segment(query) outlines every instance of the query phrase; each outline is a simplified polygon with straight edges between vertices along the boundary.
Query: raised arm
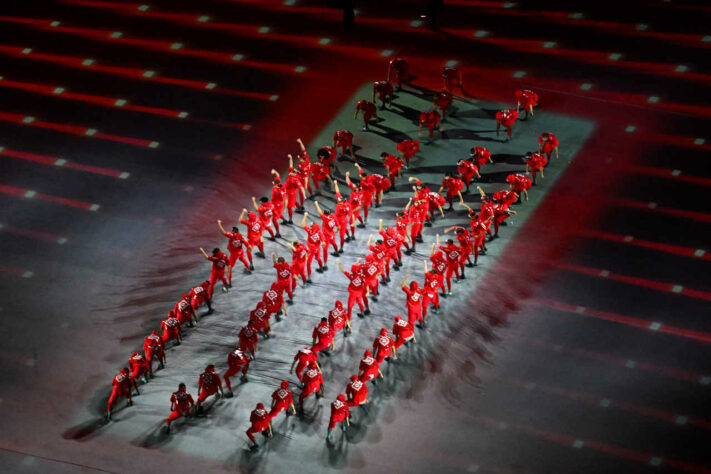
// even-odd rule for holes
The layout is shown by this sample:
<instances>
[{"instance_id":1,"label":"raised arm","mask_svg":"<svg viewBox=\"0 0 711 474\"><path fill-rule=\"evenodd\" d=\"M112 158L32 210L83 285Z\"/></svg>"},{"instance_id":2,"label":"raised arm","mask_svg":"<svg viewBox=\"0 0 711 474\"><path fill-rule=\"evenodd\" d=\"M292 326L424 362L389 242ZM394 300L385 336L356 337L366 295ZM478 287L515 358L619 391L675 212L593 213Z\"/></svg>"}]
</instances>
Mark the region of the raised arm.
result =
<instances>
[{"instance_id":1,"label":"raised arm","mask_svg":"<svg viewBox=\"0 0 711 474\"><path fill-rule=\"evenodd\" d=\"M371 245L372 240L373 236L373 234L370 234L367 242L367 246L370 247Z\"/></svg>"},{"instance_id":2,"label":"raised arm","mask_svg":"<svg viewBox=\"0 0 711 474\"><path fill-rule=\"evenodd\" d=\"M322 216L323 214L323 212L318 202L319 201L314 201L315 206L319 215Z\"/></svg>"},{"instance_id":3,"label":"raised arm","mask_svg":"<svg viewBox=\"0 0 711 474\"><path fill-rule=\"evenodd\" d=\"M291 154L288 154L289 164L289 168L290 170L293 169L293 158Z\"/></svg>"},{"instance_id":4,"label":"raised arm","mask_svg":"<svg viewBox=\"0 0 711 474\"><path fill-rule=\"evenodd\" d=\"M425 261L423 261L424 265L424 269L425 275L428 271L428 267L426 259Z\"/></svg>"},{"instance_id":5,"label":"raised arm","mask_svg":"<svg viewBox=\"0 0 711 474\"><path fill-rule=\"evenodd\" d=\"M407 281L410 277L411 276L410 274L406 274L401 283L401 287L406 288L407 288L407 284L406 286Z\"/></svg>"},{"instance_id":6,"label":"raised arm","mask_svg":"<svg viewBox=\"0 0 711 474\"><path fill-rule=\"evenodd\" d=\"M463 202L459 202L458 204L463 207L464 207L470 211L471 213L472 209L472 208L468 206L468 205Z\"/></svg>"},{"instance_id":7,"label":"raised arm","mask_svg":"<svg viewBox=\"0 0 711 474\"><path fill-rule=\"evenodd\" d=\"M308 212L305 212L303 217L302 220L301 225L304 229L306 226L308 214Z\"/></svg>"},{"instance_id":8,"label":"raised arm","mask_svg":"<svg viewBox=\"0 0 711 474\"><path fill-rule=\"evenodd\" d=\"M274 169L272 169L271 172L272 175L276 177L280 182L281 180L281 178L279 173Z\"/></svg>"},{"instance_id":9,"label":"raised arm","mask_svg":"<svg viewBox=\"0 0 711 474\"><path fill-rule=\"evenodd\" d=\"M253 195L252 200L252 202L255 210L259 211L259 207L258 205L255 197Z\"/></svg>"},{"instance_id":10,"label":"raised arm","mask_svg":"<svg viewBox=\"0 0 711 474\"><path fill-rule=\"evenodd\" d=\"M346 272L342 265L341 264L339 259L336 259L336 263L338 267L342 273L346 274Z\"/></svg>"},{"instance_id":11,"label":"raised arm","mask_svg":"<svg viewBox=\"0 0 711 474\"><path fill-rule=\"evenodd\" d=\"M431 249L430 255L431 257L434 256L436 244L434 243L433 242ZM425 263L426 265L426 262Z\"/></svg>"},{"instance_id":12,"label":"raised arm","mask_svg":"<svg viewBox=\"0 0 711 474\"><path fill-rule=\"evenodd\" d=\"M271 254L273 263L275 266L277 262L277 258L275 254L275 253L273 253Z\"/></svg>"},{"instance_id":13,"label":"raised arm","mask_svg":"<svg viewBox=\"0 0 711 474\"><path fill-rule=\"evenodd\" d=\"M246 209L243 209L241 212L239 217L238 220L240 223L243 220L244 216L247 211Z\"/></svg>"},{"instance_id":14,"label":"raised arm","mask_svg":"<svg viewBox=\"0 0 711 474\"><path fill-rule=\"evenodd\" d=\"M200 250L203 255L206 259L209 259L209 257L207 253L206 253L202 247L201 246Z\"/></svg>"},{"instance_id":15,"label":"raised arm","mask_svg":"<svg viewBox=\"0 0 711 474\"><path fill-rule=\"evenodd\" d=\"M383 220L381 219L379 219L379 232L383 232Z\"/></svg>"},{"instance_id":16,"label":"raised arm","mask_svg":"<svg viewBox=\"0 0 711 474\"><path fill-rule=\"evenodd\" d=\"M305 152L306 150L306 149L301 139L302 138L297 138L297 142L299 145L302 152Z\"/></svg>"},{"instance_id":17,"label":"raised arm","mask_svg":"<svg viewBox=\"0 0 711 474\"><path fill-rule=\"evenodd\" d=\"M217 220L217 223L220 230L225 236L227 233L224 228L221 220Z\"/></svg>"}]
</instances>

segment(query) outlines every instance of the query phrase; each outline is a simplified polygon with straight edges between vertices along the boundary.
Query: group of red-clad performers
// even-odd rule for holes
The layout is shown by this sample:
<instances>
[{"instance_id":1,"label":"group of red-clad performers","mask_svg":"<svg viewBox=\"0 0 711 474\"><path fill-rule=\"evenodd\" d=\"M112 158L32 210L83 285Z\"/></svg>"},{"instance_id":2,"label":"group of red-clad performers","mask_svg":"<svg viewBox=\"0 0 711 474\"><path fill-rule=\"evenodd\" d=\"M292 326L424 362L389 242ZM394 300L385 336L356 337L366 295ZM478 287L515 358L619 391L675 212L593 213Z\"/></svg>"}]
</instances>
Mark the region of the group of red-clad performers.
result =
<instances>
[{"instance_id":1,"label":"group of red-clad performers","mask_svg":"<svg viewBox=\"0 0 711 474\"><path fill-rule=\"evenodd\" d=\"M171 412L164 425L167 432L175 419L202 411L202 405L211 395L233 396L231 378L241 373L241 381L246 383L250 364L255 358L260 337L270 338L272 316L286 316L299 282L309 285L315 260L318 274L328 270L329 247L336 258L343 252L344 243L356 240L355 227L366 227L369 208L379 206L385 193L391 190L419 149L419 140L402 140L397 146L400 157L384 151L381 156L386 176L367 172L356 162L358 181L352 182L349 171L344 176L351 193L343 195L331 174L340 151L355 162L352 132L340 129L333 134L333 145L318 149L316 162L312 162L301 139L296 163L290 154L286 181L274 169L271 197L252 198L253 212L243 209L237 221L247 227L246 238L237 225L228 233L218 219L218 227L228 241L229 256L216 247L209 256L201 247L202 255L211 262L210 278L181 296L160 325L161 333L154 331L144 339L143 354L134 351L125 367L114 377L107 412L108 420L117 398L125 397L132 406L132 391L138 392L137 380L146 383L153 374L154 360L163 368L166 361L166 343L181 344L183 324L198 324L198 309L205 304L212 314L212 297L218 280L226 292L232 285L233 268L239 259L248 274L254 270L252 251L256 245L260 258L265 258L263 235L268 231L270 241L281 237L280 225L293 225L293 212L304 213L300 226L306 233L305 242L286 243L292 254L291 263L271 253L276 279L263 294L238 334L238 345L227 355L227 369L221 377L211 363L199 377L196 402L181 382L170 398ZM343 393L332 402L326 440L338 425L345 431L351 420L350 409L368 404L368 383L385 377L379 365L397 359L397 351L409 343L416 343L415 327L425 329L428 312L439 313L441 298L452 294L452 283L465 278L465 268L477 265L479 255L486 253L486 242L497 237L499 229L515 211L510 207L522 200L550 160L552 154L558 157L558 139L547 131L538 139L538 151L525 155L526 174L509 174L506 179L509 188L488 195L477 186L482 201L478 212L464 203L462 192L467 193L472 182L481 177L480 169L492 160L491 153L483 147L472 147L468 158L457 160L456 169L446 173L437 193L416 178L410 178L413 194L402 211L397 212L393 226L386 228L380 218L377 237L371 234L367 240L368 254L346 270L337 258L336 265L347 279L348 301L335 301L333 309L313 328L311 345L298 350L289 369L302 384L297 403L302 414L306 397L324 397L324 379L318 355L331 356L337 334L350 335L353 309L357 304L361 319L370 314L369 301L377 302L381 286L390 283L390 272L400 270L403 256L415 252L425 227L431 227L437 210L444 217L443 205L449 204L447 211L453 210L454 200L468 210L469 224L445 228L444 233L454 232L454 238L441 243L439 233L430 250L429 262L424 262L424 280L420 283L407 274L399 284L405 295L406 317L395 316L392 331L382 328L359 362L357 373L350 376ZM246 433L254 448L258 446L254 434L273 435L271 420L284 410L287 416L298 413L289 381L283 380L272 396L269 410L260 402L250 414L250 427ZM452 88L462 86L461 73L455 68L446 68L443 74L444 87L434 100L435 109L423 113L419 125L428 127L431 139L435 125L441 127L440 109L443 117L452 101ZM383 108L392 105L394 90L391 81L396 80L398 90L412 79L407 62L399 57L390 61L387 80L374 83L373 102L377 94ZM516 91L517 108L497 112L497 131L504 124L509 138L520 107L531 117L539 97L530 90ZM328 181L337 201L332 212L313 201L322 223L310 222L303 206L306 197L320 195L319 182ZM371 117L378 117L374 103L360 100L355 113L362 112L366 130Z\"/></svg>"}]
</instances>

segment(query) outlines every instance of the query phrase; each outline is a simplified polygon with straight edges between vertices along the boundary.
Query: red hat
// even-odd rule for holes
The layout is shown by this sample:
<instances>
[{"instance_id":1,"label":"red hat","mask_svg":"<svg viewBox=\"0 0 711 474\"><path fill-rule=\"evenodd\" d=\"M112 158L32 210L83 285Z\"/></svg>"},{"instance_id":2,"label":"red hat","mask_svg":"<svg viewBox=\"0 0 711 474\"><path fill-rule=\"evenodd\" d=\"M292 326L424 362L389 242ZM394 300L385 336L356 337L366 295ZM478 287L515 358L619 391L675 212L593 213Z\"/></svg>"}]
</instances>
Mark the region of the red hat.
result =
<instances>
[{"instance_id":1,"label":"red hat","mask_svg":"<svg viewBox=\"0 0 711 474\"><path fill-rule=\"evenodd\" d=\"M335 307L340 308L338 309L343 309L343 303L339 300L338 299L335 303Z\"/></svg>"},{"instance_id":2,"label":"red hat","mask_svg":"<svg viewBox=\"0 0 711 474\"><path fill-rule=\"evenodd\" d=\"M345 395L341 394L340 393L337 397L337 401L338 400L342 402L345 402L346 400Z\"/></svg>"},{"instance_id":3,"label":"red hat","mask_svg":"<svg viewBox=\"0 0 711 474\"><path fill-rule=\"evenodd\" d=\"M372 355L370 350L366 349L364 355L366 357L371 357Z\"/></svg>"},{"instance_id":4,"label":"red hat","mask_svg":"<svg viewBox=\"0 0 711 474\"><path fill-rule=\"evenodd\" d=\"M215 368L214 365L211 364L206 367L205 372L214 372Z\"/></svg>"},{"instance_id":5,"label":"red hat","mask_svg":"<svg viewBox=\"0 0 711 474\"><path fill-rule=\"evenodd\" d=\"M417 281L412 281L410 284L410 289L414 291L418 290L418 285Z\"/></svg>"},{"instance_id":6,"label":"red hat","mask_svg":"<svg viewBox=\"0 0 711 474\"><path fill-rule=\"evenodd\" d=\"M403 319L402 318L401 316L395 316L395 321L399 321Z\"/></svg>"},{"instance_id":7,"label":"red hat","mask_svg":"<svg viewBox=\"0 0 711 474\"><path fill-rule=\"evenodd\" d=\"M380 334L383 336L387 335L388 333L386 328L382 328L380 331Z\"/></svg>"},{"instance_id":8,"label":"red hat","mask_svg":"<svg viewBox=\"0 0 711 474\"><path fill-rule=\"evenodd\" d=\"M359 380L358 376L356 375L352 375L350 378L351 381L354 381Z\"/></svg>"},{"instance_id":9,"label":"red hat","mask_svg":"<svg viewBox=\"0 0 711 474\"><path fill-rule=\"evenodd\" d=\"M288 389L289 385L289 382L285 380L281 382L281 388L286 389Z\"/></svg>"},{"instance_id":10,"label":"red hat","mask_svg":"<svg viewBox=\"0 0 711 474\"><path fill-rule=\"evenodd\" d=\"M132 356L132 357L138 355L138 352L137 351L133 351Z\"/></svg>"},{"instance_id":11,"label":"red hat","mask_svg":"<svg viewBox=\"0 0 711 474\"><path fill-rule=\"evenodd\" d=\"M261 409L262 411L264 409L264 405L262 403L258 403L256 406L257 409Z\"/></svg>"}]
</instances>

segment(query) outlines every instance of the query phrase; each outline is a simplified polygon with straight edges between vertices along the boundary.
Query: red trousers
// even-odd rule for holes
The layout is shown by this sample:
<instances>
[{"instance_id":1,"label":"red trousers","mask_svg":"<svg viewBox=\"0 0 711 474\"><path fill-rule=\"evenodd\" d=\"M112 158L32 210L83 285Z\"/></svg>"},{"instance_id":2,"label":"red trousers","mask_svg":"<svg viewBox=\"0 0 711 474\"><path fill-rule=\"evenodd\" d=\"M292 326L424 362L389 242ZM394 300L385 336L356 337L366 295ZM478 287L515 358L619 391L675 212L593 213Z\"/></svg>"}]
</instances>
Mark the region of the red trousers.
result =
<instances>
[{"instance_id":1,"label":"red trousers","mask_svg":"<svg viewBox=\"0 0 711 474\"><path fill-rule=\"evenodd\" d=\"M197 403L200 404L205 401L208 397L218 392L218 387L216 386L204 387L203 385L203 387L198 398L198 399Z\"/></svg>"},{"instance_id":2,"label":"red trousers","mask_svg":"<svg viewBox=\"0 0 711 474\"><path fill-rule=\"evenodd\" d=\"M210 276L209 283L208 298L211 299L213 294L215 285L218 280L222 281L223 285L228 286L228 283L225 277L225 273L223 268L223 270L219 272L215 271L212 271Z\"/></svg>"},{"instance_id":3,"label":"red trousers","mask_svg":"<svg viewBox=\"0 0 711 474\"><path fill-rule=\"evenodd\" d=\"M183 416L187 416L188 412L184 412L180 407L178 407L173 411L171 412L166 421L166 425L169 425L174 421L179 418Z\"/></svg>"},{"instance_id":4,"label":"red trousers","mask_svg":"<svg viewBox=\"0 0 711 474\"><path fill-rule=\"evenodd\" d=\"M232 389L230 381L230 377L234 376L241 371L243 376L247 376L248 364L244 364L240 365L230 366L223 376L227 388L231 391Z\"/></svg>"},{"instance_id":5,"label":"red trousers","mask_svg":"<svg viewBox=\"0 0 711 474\"><path fill-rule=\"evenodd\" d=\"M368 303L363 291L357 291L359 292L349 290L349 295L347 307L347 319L350 320L352 316L352 310L355 304L357 303L362 313L367 306L368 308Z\"/></svg>"},{"instance_id":6,"label":"red trousers","mask_svg":"<svg viewBox=\"0 0 711 474\"><path fill-rule=\"evenodd\" d=\"M430 303L432 303L436 309L439 309L439 295L437 291L435 291L431 294L426 292L423 296L423 317L426 317L428 309Z\"/></svg>"},{"instance_id":7,"label":"red trousers","mask_svg":"<svg viewBox=\"0 0 711 474\"><path fill-rule=\"evenodd\" d=\"M453 274L456 276L457 280L459 279L459 263L450 264L448 261L447 266L447 268L445 277L447 285L448 290L451 291L451 278Z\"/></svg>"}]
</instances>

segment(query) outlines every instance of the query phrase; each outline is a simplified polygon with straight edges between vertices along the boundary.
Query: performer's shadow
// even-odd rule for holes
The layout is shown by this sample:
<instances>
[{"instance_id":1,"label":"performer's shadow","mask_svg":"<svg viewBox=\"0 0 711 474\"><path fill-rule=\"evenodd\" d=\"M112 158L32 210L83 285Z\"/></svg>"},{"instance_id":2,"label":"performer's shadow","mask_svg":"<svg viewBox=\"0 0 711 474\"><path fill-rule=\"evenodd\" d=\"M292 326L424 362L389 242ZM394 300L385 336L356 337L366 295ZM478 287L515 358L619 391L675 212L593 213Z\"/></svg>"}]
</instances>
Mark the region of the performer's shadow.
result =
<instances>
[{"instance_id":1,"label":"performer's shadow","mask_svg":"<svg viewBox=\"0 0 711 474\"><path fill-rule=\"evenodd\" d=\"M422 112L413 108L400 103L393 103L390 111L396 114L400 115L405 118L416 124L420 123L419 122L419 118ZM395 110L395 108L399 109L399 112Z\"/></svg>"},{"instance_id":2,"label":"performer's shadow","mask_svg":"<svg viewBox=\"0 0 711 474\"><path fill-rule=\"evenodd\" d=\"M511 154L501 153L492 155L492 160L496 165L496 163L517 164L524 164L525 160L523 156L519 154Z\"/></svg>"},{"instance_id":3,"label":"performer's shadow","mask_svg":"<svg viewBox=\"0 0 711 474\"><path fill-rule=\"evenodd\" d=\"M323 456L324 461L333 468L343 468L347 466L348 455L349 449L349 445L346 433L337 433L337 429L333 429L336 433L332 433L331 441L326 440Z\"/></svg>"},{"instance_id":4,"label":"performer's shadow","mask_svg":"<svg viewBox=\"0 0 711 474\"><path fill-rule=\"evenodd\" d=\"M401 141L410 139L409 135L406 134L400 131L386 126L379 123L370 123L370 132L397 143Z\"/></svg>"},{"instance_id":5,"label":"performer's shadow","mask_svg":"<svg viewBox=\"0 0 711 474\"><path fill-rule=\"evenodd\" d=\"M146 431L132 441L132 445L139 447L150 449L155 449L164 446L170 442L172 435L167 433L162 429L165 425L164 421L155 424ZM185 418L183 423L174 422L171 429L174 434L182 430L183 427L194 424L191 419Z\"/></svg>"},{"instance_id":6,"label":"performer's shadow","mask_svg":"<svg viewBox=\"0 0 711 474\"><path fill-rule=\"evenodd\" d=\"M493 138L487 137L480 135L483 133L492 133L496 130L472 130L461 128L454 128L450 129L446 128L442 133L442 138L451 139L467 140L478 141L497 141Z\"/></svg>"}]
</instances>

